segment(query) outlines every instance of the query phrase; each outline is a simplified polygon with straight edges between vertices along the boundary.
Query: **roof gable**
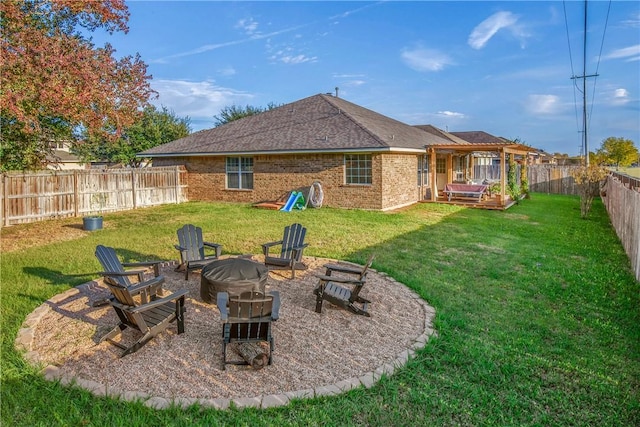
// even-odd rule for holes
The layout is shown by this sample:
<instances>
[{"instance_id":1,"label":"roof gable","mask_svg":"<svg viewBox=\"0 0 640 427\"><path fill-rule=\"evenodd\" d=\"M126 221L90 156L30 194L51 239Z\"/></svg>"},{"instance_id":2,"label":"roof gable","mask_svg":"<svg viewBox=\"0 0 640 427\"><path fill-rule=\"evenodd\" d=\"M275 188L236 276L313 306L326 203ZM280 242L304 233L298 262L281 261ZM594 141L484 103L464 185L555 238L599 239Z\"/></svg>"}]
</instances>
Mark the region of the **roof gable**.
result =
<instances>
[{"instance_id":1,"label":"roof gable","mask_svg":"<svg viewBox=\"0 0 640 427\"><path fill-rule=\"evenodd\" d=\"M451 143L443 137L425 132L419 129L331 95L319 94L251 116L236 120L215 128L200 131L178 140L149 149L139 155L152 157L156 156L207 155L224 154L306 152L310 151L323 152L342 152L367 150L376 151L386 151L406 149L422 150L427 145Z\"/></svg>"}]
</instances>

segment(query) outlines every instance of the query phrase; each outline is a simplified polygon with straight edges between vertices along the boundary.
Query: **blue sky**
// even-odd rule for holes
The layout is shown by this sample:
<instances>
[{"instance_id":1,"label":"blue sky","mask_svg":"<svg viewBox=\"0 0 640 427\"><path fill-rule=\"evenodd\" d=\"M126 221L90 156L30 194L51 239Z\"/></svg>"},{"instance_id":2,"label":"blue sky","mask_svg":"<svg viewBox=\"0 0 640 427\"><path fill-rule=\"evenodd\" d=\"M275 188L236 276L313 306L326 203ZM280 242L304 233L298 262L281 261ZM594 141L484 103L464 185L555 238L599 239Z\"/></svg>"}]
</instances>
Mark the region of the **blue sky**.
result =
<instances>
[{"instance_id":1,"label":"blue sky","mask_svg":"<svg viewBox=\"0 0 640 427\"><path fill-rule=\"evenodd\" d=\"M583 39L584 5L582 1L525 2L471 1L374 2L310 1L304 2L130 1L129 34L93 34L95 44L112 43L119 56L139 53L153 75L152 86L160 95L154 104L163 105L182 117L190 116L192 131L213 127L214 117L227 105L265 106L292 102L319 93L338 92L340 97L408 124L431 124L449 131L482 130L494 135L519 140L552 153L579 154L582 140L582 80L570 77L583 75ZM588 1L588 18L586 75L599 74L587 79L589 150L594 151L609 136L629 138L640 148L640 1Z\"/></svg>"}]
</instances>

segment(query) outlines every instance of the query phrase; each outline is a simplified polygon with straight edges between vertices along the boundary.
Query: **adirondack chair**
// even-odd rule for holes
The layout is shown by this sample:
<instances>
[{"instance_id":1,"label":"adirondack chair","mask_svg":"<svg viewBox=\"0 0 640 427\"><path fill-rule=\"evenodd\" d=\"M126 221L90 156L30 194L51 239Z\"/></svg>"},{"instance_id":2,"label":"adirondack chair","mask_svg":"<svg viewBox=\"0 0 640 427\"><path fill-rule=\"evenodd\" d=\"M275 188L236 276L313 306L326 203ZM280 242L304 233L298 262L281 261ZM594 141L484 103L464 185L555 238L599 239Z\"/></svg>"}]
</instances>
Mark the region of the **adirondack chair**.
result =
<instances>
[{"instance_id":1,"label":"adirondack chair","mask_svg":"<svg viewBox=\"0 0 640 427\"><path fill-rule=\"evenodd\" d=\"M316 313L322 313L322 305L325 300L337 306L345 309L353 313L370 317L370 313L367 310L370 301L364 298L359 295L366 281L366 277L374 259L375 255L371 255L365 265L361 268L357 268L343 264L325 264L326 271L324 275L319 276L319 281L317 287L313 290L316 297ZM343 273L337 276L332 273Z\"/></svg>"},{"instance_id":2,"label":"adirondack chair","mask_svg":"<svg viewBox=\"0 0 640 427\"><path fill-rule=\"evenodd\" d=\"M177 270L185 269L185 280L188 280L189 272L193 270L199 270L210 262L219 258L222 250L222 245L203 241L202 228L188 224L177 230L179 244L174 246L180 253L181 263ZM206 254L205 248L216 251L214 254Z\"/></svg>"},{"instance_id":3,"label":"adirondack chair","mask_svg":"<svg viewBox=\"0 0 640 427\"><path fill-rule=\"evenodd\" d=\"M226 292L218 292L217 297L217 304L223 324L223 370L227 364L234 364L243 365L249 363L245 361L227 361L227 346L231 343L254 343L265 341L269 343L268 365L272 365L272 355L275 345L272 333L271 322L279 318L280 296L278 291L272 291L267 294L251 291L242 293L238 296L231 296Z\"/></svg>"},{"instance_id":4,"label":"adirondack chair","mask_svg":"<svg viewBox=\"0 0 640 427\"><path fill-rule=\"evenodd\" d=\"M104 282L109 288L113 296L109 302L116 312L120 322L114 329L101 338L100 342L107 341L125 350L121 357L134 352L139 349L155 336L167 328L171 322L177 320L179 334L184 332L184 301L188 290L181 290L164 297L161 286L164 282L164 277L158 274L158 262L154 262L127 264L121 264L117 257L114 249L98 244L95 254L106 271L102 272ZM138 331L143 334L134 344L128 347L113 339L128 327ZM128 265L143 266L155 266L155 277L144 281L144 270L133 270L125 271L123 267ZM138 283L133 283L127 278L132 275L138 276Z\"/></svg>"},{"instance_id":5,"label":"adirondack chair","mask_svg":"<svg viewBox=\"0 0 640 427\"><path fill-rule=\"evenodd\" d=\"M129 288L136 284L142 284L146 285L142 291L141 297L143 303L147 302L158 295L162 295L162 290L161 286L164 281L164 277L159 274L159 266L163 261L138 262L134 263L122 263L118 258L114 248L109 247L102 245L97 245L95 252L96 256L105 271L99 273L121 287ZM153 267L154 277L149 279L144 278L145 273L149 267ZM125 267L140 267L132 270L125 270ZM134 276L137 278L135 282L129 278Z\"/></svg>"},{"instance_id":6,"label":"adirondack chair","mask_svg":"<svg viewBox=\"0 0 640 427\"><path fill-rule=\"evenodd\" d=\"M303 249L308 246L304 241L307 229L300 224L295 223L285 227L282 240L262 244L265 266L271 269L291 269L291 279L295 278L295 271L307 269L302 262ZM269 251L276 246L280 246L281 250L279 256L272 256Z\"/></svg>"},{"instance_id":7,"label":"adirondack chair","mask_svg":"<svg viewBox=\"0 0 640 427\"><path fill-rule=\"evenodd\" d=\"M110 289L113 296L110 302L121 322L100 340L100 342L107 341L124 350L121 357L137 351L159 333L167 329L170 323L177 320L178 335L184 332L185 295L189 292L186 288L161 298L156 298L149 302L143 303L136 301L136 295L148 292L150 285L143 283L129 287L125 287L113 280L110 276L105 276L105 283ZM128 327L138 331L143 334L134 344L127 347L113 339Z\"/></svg>"}]
</instances>

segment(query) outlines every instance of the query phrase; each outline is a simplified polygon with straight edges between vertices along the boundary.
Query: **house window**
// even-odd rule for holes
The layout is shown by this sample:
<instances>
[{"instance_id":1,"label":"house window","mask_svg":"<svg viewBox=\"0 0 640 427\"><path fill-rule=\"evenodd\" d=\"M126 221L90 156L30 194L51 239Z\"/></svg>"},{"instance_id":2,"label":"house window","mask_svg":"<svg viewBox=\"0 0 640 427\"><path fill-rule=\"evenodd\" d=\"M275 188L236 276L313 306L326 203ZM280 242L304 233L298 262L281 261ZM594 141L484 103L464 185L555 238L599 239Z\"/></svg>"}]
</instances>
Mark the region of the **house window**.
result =
<instances>
[{"instance_id":1,"label":"house window","mask_svg":"<svg viewBox=\"0 0 640 427\"><path fill-rule=\"evenodd\" d=\"M464 181L465 177L464 176L464 165L465 157L460 156L457 156L453 157L453 171L454 181Z\"/></svg>"},{"instance_id":2,"label":"house window","mask_svg":"<svg viewBox=\"0 0 640 427\"><path fill-rule=\"evenodd\" d=\"M446 172L446 158L436 158L436 173L441 174L447 173Z\"/></svg>"},{"instance_id":3,"label":"house window","mask_svg":"<svg viewBox=\"0 0 640 427\"><path fill-rule=\"evenodd\" d=\"M372 156L369 154L355 154L353 155L345 155L345 184L372 184Z\"/></svg>"},{"instance_id":4,"label":"house window","mask_svg":"<svg viewBox=\"0 0 640 427\"><path fill-rule=\"evenodd\" d=\"M418 157L417 182L418 186L429 185L429 155L423 155Z\"/></svg>"},{"instance_id":5,"label":"house window","mask_svg":"<svg viewBox=\"0 0 640 427\"><path fill-rule=\"evenodd\" d=\"M253 157L226 157L227 189L253 189Z\"/></svg>"}]
</instances>

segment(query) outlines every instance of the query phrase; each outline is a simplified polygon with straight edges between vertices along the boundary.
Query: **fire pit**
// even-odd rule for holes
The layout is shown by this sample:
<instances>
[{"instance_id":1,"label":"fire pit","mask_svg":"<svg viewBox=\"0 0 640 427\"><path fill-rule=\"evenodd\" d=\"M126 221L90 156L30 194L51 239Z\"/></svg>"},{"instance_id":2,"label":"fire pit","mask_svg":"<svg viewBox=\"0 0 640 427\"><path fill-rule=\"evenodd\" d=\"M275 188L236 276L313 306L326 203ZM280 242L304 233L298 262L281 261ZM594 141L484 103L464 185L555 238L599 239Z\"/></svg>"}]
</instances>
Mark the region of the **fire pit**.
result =
<instances>
[{"instance_id":1,"label":"fire pit","mask_svg":"<svg viewBox=\"0 0 640 427\"><path fill-rule=\"evenodd\" d=\"M230 296L239 295L243 292L250 291L265 292L265 288L268 278L268 269L262 264L246 258L230 258L211 262L204 267L201 272L201 282L200 293L202 300L208 303L215 304L218 292L227 292Z\"/></svg>"}]
</instances>

